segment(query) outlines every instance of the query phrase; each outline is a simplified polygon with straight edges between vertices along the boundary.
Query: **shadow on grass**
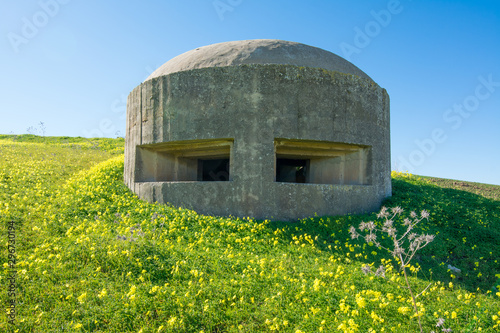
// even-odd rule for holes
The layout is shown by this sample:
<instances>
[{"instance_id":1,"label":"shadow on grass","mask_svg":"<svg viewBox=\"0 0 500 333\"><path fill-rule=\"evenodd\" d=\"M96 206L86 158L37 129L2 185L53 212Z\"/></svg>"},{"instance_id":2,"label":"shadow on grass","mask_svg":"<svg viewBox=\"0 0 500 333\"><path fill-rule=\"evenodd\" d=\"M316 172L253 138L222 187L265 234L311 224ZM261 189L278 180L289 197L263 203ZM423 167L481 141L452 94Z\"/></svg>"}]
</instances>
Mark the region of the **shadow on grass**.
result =
<instances>
[{"instance_id":1,"label":"shadow on grass","mask_svg":"<svg viewBox=\"0 0 500 333\"><path fill-rule=\"evenodd\" d=\"M492 289L498 279L495 275L500 273L500 201L490 199L465 191L440 187L421 180L393 178L393 196L384 201L384 205L388 207L400 206L408 214L412 211L419 212L424 209L430 213L429 221L422 221L417 232L437 235L435 240L425 248L419 251L412 262L421 266L423 275L428 275L429 270L432 270L432 280L438 280L447 283L451 281L470 291L478 291L485 292ZM319 236L315 243L321 250L343 254L348 251L344 245L347 241L352 244L363 245L364 239L350 240L348 229L351 225L357 226L363 221L376 220L376 213L370 214L310 218L295 222L272 222L270 226L273 230L280 228L285 230L283 237L290 241L296 236L307 234L313 237ZM381 258L390 258L390 254L384 251L377 251L375 247L369 246L366 260L362 256L359 261L379 263ZM449 271L448 265L459 268L461 273ZM371 256L373 250L381 253ZM336 241L339 246L333 250ZM355 251L361 251L358 246Z\"/></svg>"}]
</instances>

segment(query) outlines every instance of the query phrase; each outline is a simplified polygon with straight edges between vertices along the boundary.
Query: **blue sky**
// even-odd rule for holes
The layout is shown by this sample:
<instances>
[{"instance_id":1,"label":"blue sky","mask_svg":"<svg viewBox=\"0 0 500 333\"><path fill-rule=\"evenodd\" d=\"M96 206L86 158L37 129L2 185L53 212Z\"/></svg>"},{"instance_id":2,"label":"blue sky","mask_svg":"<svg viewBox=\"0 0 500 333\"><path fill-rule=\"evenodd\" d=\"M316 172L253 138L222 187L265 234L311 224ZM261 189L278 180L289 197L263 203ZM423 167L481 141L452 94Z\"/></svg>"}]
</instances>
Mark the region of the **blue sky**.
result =
<instances>
[{"instance_id":1,"label":"blue sky","mask_svg":"<svg viewBox=\"0 0 500 333\"><path fill-rule=\"evenodd\" d=\"M46 136L123 136L125 132L125 101L127 94L160 65L177 55L200 46L226 41L264 38L290 40L322 48L344 57L354 63L388 91L391 98L391 144L393 169L432 176L496 184L500 182L500 1L412 1L408 0L370 1L311 1L217 0L152 1L117 1L69 0L13 1L0 1L0 133L27 133L29 127L41 129L39 123L44 122Z\"/></svg>"}]
</instances>

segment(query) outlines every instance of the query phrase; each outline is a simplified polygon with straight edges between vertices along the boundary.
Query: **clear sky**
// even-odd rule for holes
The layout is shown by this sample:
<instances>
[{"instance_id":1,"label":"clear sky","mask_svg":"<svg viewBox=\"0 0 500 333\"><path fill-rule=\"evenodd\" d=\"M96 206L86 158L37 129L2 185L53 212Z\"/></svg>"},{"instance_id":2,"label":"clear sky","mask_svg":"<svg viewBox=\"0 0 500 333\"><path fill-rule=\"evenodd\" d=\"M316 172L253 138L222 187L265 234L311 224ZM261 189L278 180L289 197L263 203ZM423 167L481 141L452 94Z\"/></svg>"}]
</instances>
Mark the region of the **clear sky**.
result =
<instances>
[{"instance_id":1,"label":"clear sky","mask_svg":"<svg viewBox=\"0 0 500 333\"><path fill-rule=\"evenodd\" d=\"M239 0L126 1L64 0L19 1L5 0L0 2L0 133L35 133L56 136L124 136L125 130L126 96L156 68L175 56L197 47L225 41L252 39L280 39L299 42L322 48L344 57L360 68L387 90L391 98L391 142L393 170L408 171L417 174L495 184L500 184L500 1L388 0L355 1Z\"/></svg>"}]
</instances>

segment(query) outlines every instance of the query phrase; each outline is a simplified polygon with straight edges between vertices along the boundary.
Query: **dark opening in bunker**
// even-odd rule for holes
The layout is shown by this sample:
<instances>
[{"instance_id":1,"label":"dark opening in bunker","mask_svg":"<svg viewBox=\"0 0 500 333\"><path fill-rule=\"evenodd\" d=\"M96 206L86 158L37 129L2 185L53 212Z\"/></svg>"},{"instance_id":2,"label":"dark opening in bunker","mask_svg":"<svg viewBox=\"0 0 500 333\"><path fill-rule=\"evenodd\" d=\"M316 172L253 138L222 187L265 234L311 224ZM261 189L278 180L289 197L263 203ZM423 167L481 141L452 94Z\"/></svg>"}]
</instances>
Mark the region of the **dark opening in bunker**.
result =
<instances>
[{"instance_id":1,"label":"dark opening in bunker","mask_svg":"<svg viewBox=\"0 0 500 333\"><path fill-rule=\"evenodd\" d=\"M307 159L295 159L281 158L277 158L276 171L276 182L282 182L305 183L308 178L309 160Z\"/></svg>"},{"instance_id":2,"label":"dark opening in bunker","mask_svg":"<svg viewBox=\"0 0 500 333\"><path fill-rule=\"evenodd\" d=\"M194 140L176 141L147 145L137 146L136 177L136 182L165 182L188 181L231 181L230 162L232 156L231 152L234 139L215 139L213 140Z\"/></svg>"},{"instance_id":3,"label":"dark opening in bunker","mask_svg":"<svg viewBox=\"0 0 500 333\"><path fill-rule=\"evenodd\" d=\"M275 141L275 178L276 182L319 184L346 185L371 185L371 147L337 142L305 140L289 139L276 138Z\"/></svg>"},{"instance_id":4,"label":"dark opening in bunker","mask_svg":"<svg viewBox=\"0 0 500 333\"><path fill-rule=\"evenodd\" d=\"M229 158L221 159L198 159L198 181L229 181L229 169L230 162Z\"/></svg>"}]
</instances>

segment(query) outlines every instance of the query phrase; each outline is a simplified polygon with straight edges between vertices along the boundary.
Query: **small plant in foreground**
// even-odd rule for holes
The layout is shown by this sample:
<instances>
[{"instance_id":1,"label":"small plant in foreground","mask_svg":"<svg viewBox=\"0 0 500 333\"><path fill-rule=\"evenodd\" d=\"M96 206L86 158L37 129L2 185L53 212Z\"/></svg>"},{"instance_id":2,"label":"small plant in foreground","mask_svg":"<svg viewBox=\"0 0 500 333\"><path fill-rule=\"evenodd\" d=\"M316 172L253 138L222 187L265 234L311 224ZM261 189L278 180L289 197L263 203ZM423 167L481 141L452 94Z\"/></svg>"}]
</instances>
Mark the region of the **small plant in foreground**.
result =
<instances>
[{"instance_id":1,"label":"small plant in foreground","mask_svg":"<svg viewBox=\"0 0 500 333\"><path fill-rule=\"evenodd\" d=\"M397 207L391 208L390 211L384 206L376 217L383 220L381 229L374 221L364 222L360 223L359 230L363 232L368 232L363 238L368 243L373 243L378 247L387 250L398 263L402 272L404 273L406 284L405 288L407 288L412 298L414 310L417 315L420 331L423 332L419 313L416 300L423 292L429 288L430 284L420 293L415 296L408 279L406 268L414 256L416 252L424 247L434 240L434 235L423 234L419 235L413 231L415 226L424 219L428 219L429 213L422 209L420 216L413 212L410 213L411 218L405 218L402 225L407 228L402 235L398 234L398 230L395 225L395 218L400 216L403 212L403 208ZM393 248L391 249L384 246L377 240L377 234L378 232L387 234L392 241ZM349 230L352 239L356 239L361 236L353 225ZM384 266L380 266L374 274L385 278L385 271ZM371 266L365 265L361 270L366 274L372 273Z\"/></svg>"},{"instance_id":2,"label":"small plant in foreground","mask_svg":"<svg viewBox=\"0 0 500 333\"><path fill-rule=\"evenodd\" d=\"M439 318L437 323L436 326L437 327L441 328L443 325L445 321L443 318ZM451 332L453 331L449 328L442 328L442 332L447 332L445 333ZM435 333L435 331L431 331L430 333Z\"/></svg>"}]
</instances>

